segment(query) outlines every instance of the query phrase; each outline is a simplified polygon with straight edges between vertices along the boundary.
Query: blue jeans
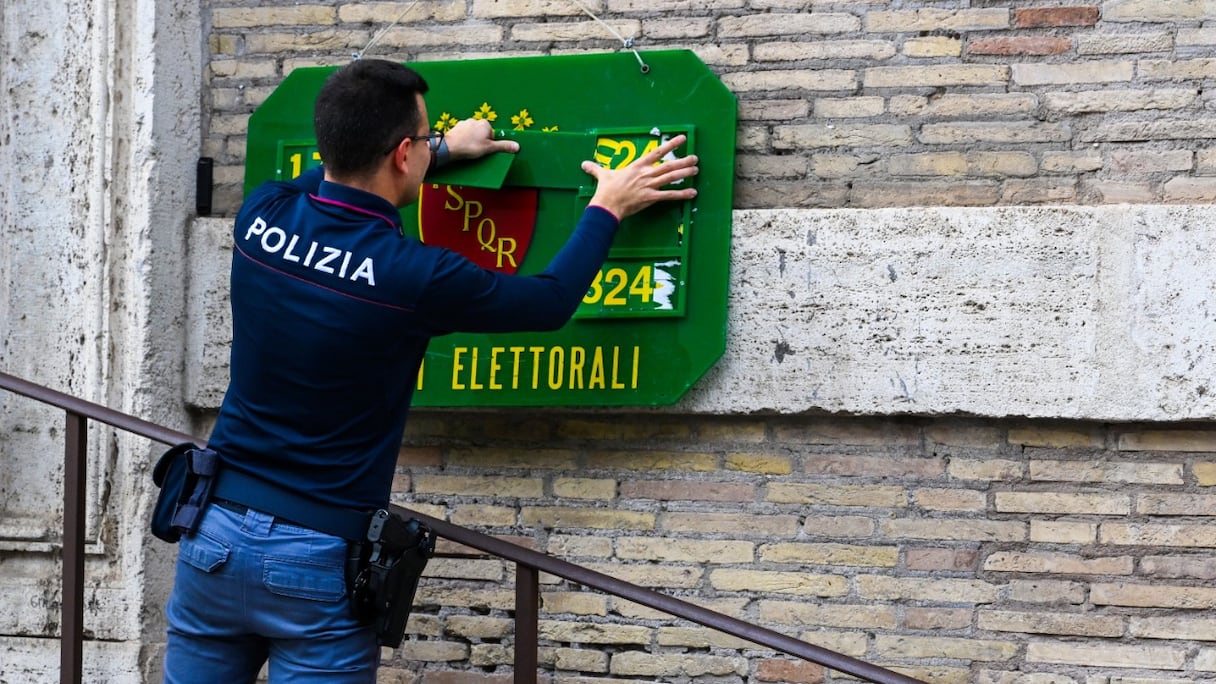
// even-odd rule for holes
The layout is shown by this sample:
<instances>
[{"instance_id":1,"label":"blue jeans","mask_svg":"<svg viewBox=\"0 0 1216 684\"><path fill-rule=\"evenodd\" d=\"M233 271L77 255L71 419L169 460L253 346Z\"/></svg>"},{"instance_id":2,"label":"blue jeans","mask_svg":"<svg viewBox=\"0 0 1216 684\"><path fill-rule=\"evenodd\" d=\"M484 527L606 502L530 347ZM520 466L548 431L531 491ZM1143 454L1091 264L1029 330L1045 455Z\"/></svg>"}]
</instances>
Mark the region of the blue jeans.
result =
<instances>
[{"instance_id":1,"label":"blue jeans","mask_svg":"<svg viewBox=\"0 0 1216 684\"><path fill-rule=\"evenodd\" d=\"M375 684L380 650L372 627L357 623L352 616L344 576L347 543L343 539L286 523L252 509L243 515L211 504L196 534L181 539L174 586L166 611L169 625L165 663L165 684L252 684L268 658L270 683Z\"/></svg>"}]
</instances>

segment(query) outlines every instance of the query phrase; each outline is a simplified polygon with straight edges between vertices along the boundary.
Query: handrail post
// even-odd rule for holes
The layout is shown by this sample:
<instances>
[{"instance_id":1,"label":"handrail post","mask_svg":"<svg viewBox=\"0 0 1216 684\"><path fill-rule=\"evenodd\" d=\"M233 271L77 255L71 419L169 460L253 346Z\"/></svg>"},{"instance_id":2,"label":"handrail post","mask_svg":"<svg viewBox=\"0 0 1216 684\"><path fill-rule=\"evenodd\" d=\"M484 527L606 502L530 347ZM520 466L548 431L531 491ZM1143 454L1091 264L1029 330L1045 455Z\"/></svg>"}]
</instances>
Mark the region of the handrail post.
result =
<instances>
[{"instance_id":1,"label":"handrail post","mask_svg":"<svg viewBox=\"0 0 1216 684\"><path fill-rule=\"evenodd\" d=\"M83 647L84 569L87 419L83 414L67 411L66 418L65 457L64 462L64 510L62 552L63 570L61 616L61 684L79 684L82 680Z\"/></svg>"},{"instance_id":2,"label":"handrail post","mask_svg":"<svg viewBox=\"0 0 1216 684\"><path fill-rule=\"evenodd\" d=\"M521 563L517 563L516 583L515 624L514 684L537 684L538 659L539 581L539 570Z\"/></svg>"}]
</instances>

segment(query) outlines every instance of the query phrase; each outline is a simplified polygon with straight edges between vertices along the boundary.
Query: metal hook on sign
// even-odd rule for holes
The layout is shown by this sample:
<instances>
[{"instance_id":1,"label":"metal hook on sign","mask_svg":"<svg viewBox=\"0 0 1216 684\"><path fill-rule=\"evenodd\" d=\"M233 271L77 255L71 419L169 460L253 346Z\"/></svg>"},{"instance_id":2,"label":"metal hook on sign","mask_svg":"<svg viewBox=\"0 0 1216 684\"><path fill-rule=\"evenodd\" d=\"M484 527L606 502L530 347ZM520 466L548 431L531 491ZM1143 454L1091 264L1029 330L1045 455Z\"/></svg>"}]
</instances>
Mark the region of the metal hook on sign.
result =
<instances>
[{"instance_id":1,"label":"metal hook on sign","mask_svg":"<svg viewBox=\"0 0 1216 684\"><path fill-rule=\"evenodd\" d=\"M633 48L634 42L634 37L630 37L622 40L625 48L631 50L634 54L640 66L640 70L643 75L649 73L650 69L649 65L644 62L637 50Z\"/></svg>"},{"instance_id":2,"label":"metal hook on sign","mask_svg":"<svg viewBox=\"0 0 1216 684\"><path fill-rule=\"evenodd\" d=\"M624 48L633 52L640 66L640 70L642 74L648 74L651 68L645 62L638 51L633 48L634 42L634 37L625 38L611 26L594 14L591 10L578 0L570 0L576 4L589 16L622 42Z\"/></svg>"}]
</instances>

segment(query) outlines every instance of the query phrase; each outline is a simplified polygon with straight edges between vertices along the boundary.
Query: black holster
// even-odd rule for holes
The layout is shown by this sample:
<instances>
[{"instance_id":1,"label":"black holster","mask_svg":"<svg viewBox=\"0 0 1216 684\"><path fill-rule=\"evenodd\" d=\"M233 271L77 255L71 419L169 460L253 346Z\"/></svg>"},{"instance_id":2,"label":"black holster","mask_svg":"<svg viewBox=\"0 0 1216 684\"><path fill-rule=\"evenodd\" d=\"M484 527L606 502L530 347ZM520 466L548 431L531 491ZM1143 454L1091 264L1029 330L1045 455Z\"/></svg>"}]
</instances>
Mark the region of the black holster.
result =
<instances>
[{"instance_id":1,"label":"black holster","mask_svg":"<svg viewBox=\"0 0 1216 684\"><path fill-rule=\"evenodd\" d=\"M346 572L354 617L364 624L374 625L380 645L397 648L402 641L418 583L428 560L434 555L435 533L416 519L406 519L381 508L373 514L365 540L350 544Z\"/></svg>"}]
</instances>

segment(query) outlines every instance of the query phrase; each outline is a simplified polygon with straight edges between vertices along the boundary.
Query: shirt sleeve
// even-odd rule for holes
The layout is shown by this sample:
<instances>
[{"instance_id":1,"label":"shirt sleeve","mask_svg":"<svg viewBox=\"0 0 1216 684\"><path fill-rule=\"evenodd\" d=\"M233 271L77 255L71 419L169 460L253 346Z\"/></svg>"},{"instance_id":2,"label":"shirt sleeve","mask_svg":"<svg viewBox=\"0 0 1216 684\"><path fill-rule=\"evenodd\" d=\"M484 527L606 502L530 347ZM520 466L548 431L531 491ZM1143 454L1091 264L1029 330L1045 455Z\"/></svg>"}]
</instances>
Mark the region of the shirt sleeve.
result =
<instances>
[{"instance_id":1,"label":"shirt sleeve","mask_svg":"<svg viewBox=\"0 0 1216 684\"><path fill-rule=\"evenodd\" d=\"M310 193L316 194L321 183L324 179L324 170L323 166L318 166L306 171L296 178L287 183L297 192Z\"/></svg>"},{"instance_id":2,"label":"shirt sleeve","mask_svg":"<svg viewBox=\"0 0 1216 684\"><path fill-rule=\"evenodd\" d=\"M305 193L316 194L324 177L324 167L316 167L306 171L296 178L289 181L267 181L258 186L246 199L242 206L242 213L250 206L260 206L265 203L277 201L282 198Z\"/></svg>"},{"instance_id":3,"label":"shirt sleeve","mask_svg":"<svg viewBox=\"0 0 1216 684\"><path fill-rule=\"evenodd\" d=\"M497 332L554 330L563 326L574 313L606 258L619 223L614 215L601 207L590 206L585 211L570 238L542 273L530 276L510 275L483 269L459 254L445 250L416 309L435 329L436 334L451 332Z\"/></svg>"}]
</instances>

